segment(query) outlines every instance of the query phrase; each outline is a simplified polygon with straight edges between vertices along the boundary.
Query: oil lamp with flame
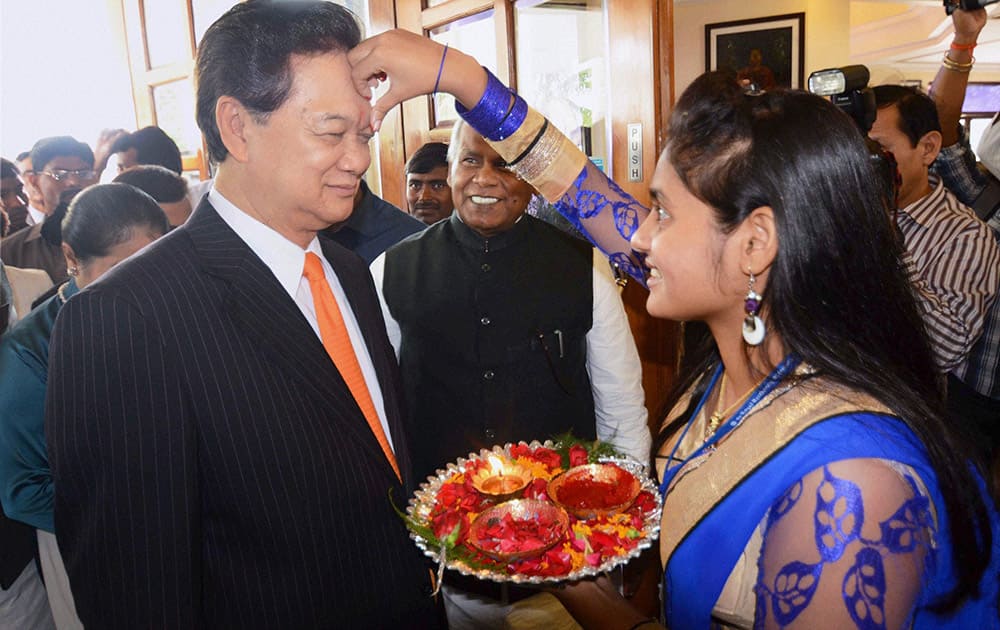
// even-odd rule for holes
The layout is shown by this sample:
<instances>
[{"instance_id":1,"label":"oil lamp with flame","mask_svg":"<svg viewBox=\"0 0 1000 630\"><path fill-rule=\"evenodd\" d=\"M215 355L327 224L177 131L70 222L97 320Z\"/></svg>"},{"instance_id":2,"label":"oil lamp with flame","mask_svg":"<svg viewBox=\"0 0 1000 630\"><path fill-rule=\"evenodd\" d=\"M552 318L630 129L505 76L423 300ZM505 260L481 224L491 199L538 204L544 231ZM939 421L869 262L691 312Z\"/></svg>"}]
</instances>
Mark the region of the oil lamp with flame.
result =
<instances>
[{"instance_id":1,"label":"oil lamp with flame","mask_svg":"<svg viewBox=\"0 0 1000 630\"><path fill-rule=\"evenodd\" d=\"M487 459L490 465L482 468L472 476L472 484L479 492L491 498L504 500L523 490L531 481L531 475L529 471L517 463L491 454Z\"/></svg>"}]
</instances>

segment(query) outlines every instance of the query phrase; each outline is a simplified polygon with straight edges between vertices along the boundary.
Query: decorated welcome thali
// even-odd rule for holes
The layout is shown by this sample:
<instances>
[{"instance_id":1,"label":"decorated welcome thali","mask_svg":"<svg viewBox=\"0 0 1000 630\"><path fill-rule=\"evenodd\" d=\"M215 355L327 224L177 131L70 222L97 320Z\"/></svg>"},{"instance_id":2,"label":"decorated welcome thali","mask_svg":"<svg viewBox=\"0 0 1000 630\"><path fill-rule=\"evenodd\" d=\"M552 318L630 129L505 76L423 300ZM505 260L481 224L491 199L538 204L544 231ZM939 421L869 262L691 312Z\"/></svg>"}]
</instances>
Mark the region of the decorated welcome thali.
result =
<instances>
[{"instance_id":1,"label":"decorated welcome thali","mask_svg":"<svg viewBox=\"0 0 1000 630\"><path fill-rule=\"evenodd\" d=\"M442 567L484 580L535 584L567 581L597 575L629 561L657 541L662 506L656 486L641 463L613 453L608 444L559 440L498 446L458 459L424 482L409 501L405 519L415 544Z\"/></svg>"}]
</instances>

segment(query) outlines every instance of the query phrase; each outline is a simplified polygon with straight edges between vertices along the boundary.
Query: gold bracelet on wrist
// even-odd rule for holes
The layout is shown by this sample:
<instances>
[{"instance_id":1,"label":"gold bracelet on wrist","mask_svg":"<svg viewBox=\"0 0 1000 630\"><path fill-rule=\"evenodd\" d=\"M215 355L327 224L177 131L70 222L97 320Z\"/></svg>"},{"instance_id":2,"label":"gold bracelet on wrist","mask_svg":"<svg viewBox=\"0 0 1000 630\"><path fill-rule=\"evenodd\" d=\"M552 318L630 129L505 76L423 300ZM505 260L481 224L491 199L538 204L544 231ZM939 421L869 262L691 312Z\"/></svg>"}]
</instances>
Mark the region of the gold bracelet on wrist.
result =
<instances>
[{"instance_id":1,"label":"gold bracelet on wrist","mask_svg":"<svg viewBox=\"0 0 1000 630\"><path fill-rule=\"evenodd\" d=\"M975 62L975 57L972 57L970 62L966 63L965 64L953 61L946 52L943 57L942 60L943 65L948 69L956 72L965 73L969 73L971 70Z\"/></svg>"}]
</instances>

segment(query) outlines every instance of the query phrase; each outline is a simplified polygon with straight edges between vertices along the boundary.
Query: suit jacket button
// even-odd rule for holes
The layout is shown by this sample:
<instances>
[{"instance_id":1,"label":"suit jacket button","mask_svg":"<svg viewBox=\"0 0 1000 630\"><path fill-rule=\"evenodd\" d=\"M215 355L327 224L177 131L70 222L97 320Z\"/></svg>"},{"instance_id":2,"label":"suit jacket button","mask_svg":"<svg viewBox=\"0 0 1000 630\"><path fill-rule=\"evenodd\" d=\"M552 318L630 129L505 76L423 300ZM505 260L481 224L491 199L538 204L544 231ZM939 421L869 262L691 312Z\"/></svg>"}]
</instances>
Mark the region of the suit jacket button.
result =
<instances>
[{"instance_id":1,"label":"suit jacket button","mask_svg":"<svg viewBox=\"0 0 1000 630\"><path fill-rule=\"evenodd\" d=\"M483 316L480 321L483 326L487 326L491 324L491 320L489 317Z\"/></svg>"},{"instance_id":2,"label":"suit jacket button","mask_svg":"<svg viewBox=\"0 0 1000 630\"><path fill-rule=\"evenodd\" d=\"M488 263L483 263L481 266L481 270L484 272L489 272L491 269L491 265Z\"/></svg>"},{"instance_id":3,"label":"suit jacket button","mask_svg":"<svg viewBox=\"0 0 1000 630\"><path fill-rule=\"evenodd\" d=\"M493 380L495 376L495 375L494 371L490 370L486 370L483 374L483 378L486 380Z\"/></svg>"}]
</instances>

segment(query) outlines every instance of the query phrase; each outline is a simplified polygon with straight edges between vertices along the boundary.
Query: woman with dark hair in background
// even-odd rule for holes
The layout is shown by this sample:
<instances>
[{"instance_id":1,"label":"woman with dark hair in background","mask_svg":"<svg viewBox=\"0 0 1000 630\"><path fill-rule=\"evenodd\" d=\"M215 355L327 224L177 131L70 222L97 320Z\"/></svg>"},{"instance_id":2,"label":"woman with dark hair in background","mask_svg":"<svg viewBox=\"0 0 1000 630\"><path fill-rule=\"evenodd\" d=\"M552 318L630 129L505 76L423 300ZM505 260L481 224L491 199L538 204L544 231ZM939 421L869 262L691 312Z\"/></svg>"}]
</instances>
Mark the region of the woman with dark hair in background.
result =
<instances>
[{"instance_id":1,"label":"woman with dark hair in background","mask_svg":"<svg viewBox=\"0 0 1000 630\"><path fill-rule=\"evenodd\" d=\"M864 143L850 119L829 102L801 91L745 92L732 74L703 74L683 93L672 114L667 143L650 183L655 209L649 214L602 174L552 126L468 56L407 32L393 31L364 42L351 53L355 81L363 94L387 75L392 87L372 108L376 129L385 110L402 100L437 89L454 94L462 117L484 135L514 171L529 181L627 271L646 274L650 291L646 307L653 316L707 324L700 347L691 348L668 403L653 457L664 500L660 548L664 572L664 619L670 628L740 627L867 628L997 628L997 519L981 476L965 460L966 451L946 423L922 319L900 258L902 250L886 213ZM584 626L607 628L652 626L603 579L553 591Z\"/></svg>"},{"instance_id":2,"label":"woman with dark hair in background","mask_svg":"<svg viewBox=\"0 0 1000 630\"><path fill-rule=\"evenodd\" d=\"M17 323L0 342L0 500L8 517L37 528L42 571L57 628L80 628L54 536L53 487L46 449L44 427L44 408L49 340L57 314L66 301L121 261L166 233L169 228L165 214L150 196L127 184L94 185L79 193L70 205L62 222L62 247L70 279L60 286L57 293Z\"/></svg>"}]
</instances>

